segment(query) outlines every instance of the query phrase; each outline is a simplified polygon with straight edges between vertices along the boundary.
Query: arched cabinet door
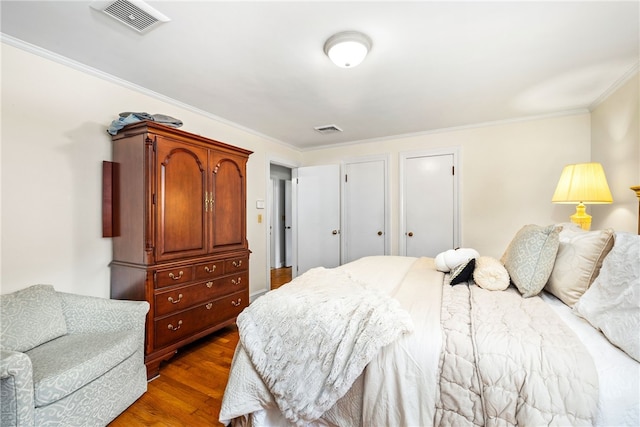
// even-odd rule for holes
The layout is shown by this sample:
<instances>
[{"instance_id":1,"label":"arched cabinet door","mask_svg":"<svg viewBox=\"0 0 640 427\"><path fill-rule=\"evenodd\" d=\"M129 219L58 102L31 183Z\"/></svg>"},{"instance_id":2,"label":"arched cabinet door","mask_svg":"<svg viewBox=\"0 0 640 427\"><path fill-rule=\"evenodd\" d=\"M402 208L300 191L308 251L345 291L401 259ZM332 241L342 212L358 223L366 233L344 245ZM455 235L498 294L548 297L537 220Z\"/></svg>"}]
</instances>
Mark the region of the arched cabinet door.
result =
<instances>
[{"instance_id":1,"label":"arched cabinet door","mask_svg":"<svg viewBox=\"0 0 640 427\"><path fill-rule=\"evenodd\" d=\"M156 244L155 253L157 261L162 261L207 254L206 236L208 227L207 220L207 157L208 153L206 149L189 145L159 136L156 145L156 187L155 191L156 227Z\"/></svg>"},{"instance_id":2,"label":"arched cabinet door","mask_svg":"<svg viewBox=\"0 0 640 427\"><path fill-rule=\"evenodd\" d=\"M246 248L246 196L245 191L246 159L239 156L234 156L230 154L217 152L210 152L210 170L211 192L213 196L211 229L209 250L213 252L237 248Z\"/></svg>"}]
</instances>

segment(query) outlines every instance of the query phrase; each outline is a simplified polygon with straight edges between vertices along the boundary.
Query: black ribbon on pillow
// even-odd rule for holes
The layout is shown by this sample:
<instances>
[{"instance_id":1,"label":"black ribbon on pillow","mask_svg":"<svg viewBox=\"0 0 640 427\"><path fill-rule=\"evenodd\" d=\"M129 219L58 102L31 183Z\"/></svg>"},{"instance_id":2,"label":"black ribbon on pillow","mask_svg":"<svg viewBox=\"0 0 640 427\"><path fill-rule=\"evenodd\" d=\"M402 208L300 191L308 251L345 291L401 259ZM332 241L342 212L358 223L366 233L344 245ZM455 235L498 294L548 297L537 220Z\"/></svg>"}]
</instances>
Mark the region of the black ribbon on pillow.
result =
<instances>
[{"instance_id":1,"label":"black ribbon on pillow","mask_svg":"<svg viewBox=\"0 0 640 427\"><path fill-rule=\"evenodd\" d=\"M459 265L455 267L450 273L450 284L451 286L469 281L472 277L475 266L475 257L466 262Z\"/></svg>"}]
</instances>

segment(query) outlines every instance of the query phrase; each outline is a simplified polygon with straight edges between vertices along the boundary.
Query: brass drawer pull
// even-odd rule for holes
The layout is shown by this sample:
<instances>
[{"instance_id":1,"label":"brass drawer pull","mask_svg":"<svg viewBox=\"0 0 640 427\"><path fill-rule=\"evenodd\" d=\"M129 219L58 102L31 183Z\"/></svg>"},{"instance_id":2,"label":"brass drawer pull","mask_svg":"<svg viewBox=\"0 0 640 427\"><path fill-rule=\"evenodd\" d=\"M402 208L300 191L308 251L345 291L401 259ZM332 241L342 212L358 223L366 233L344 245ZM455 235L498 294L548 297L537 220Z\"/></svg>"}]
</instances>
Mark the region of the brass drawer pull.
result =
<instances>
[{"instance_id":1,"label":"brass drawer pull","mask_svg":"<svg viewBox=\"0 0 640 427\"><path fill-rule=\"evenodd\" d=\"M208 303L207 305L206 303L206 309L209 310L211 309L213 305L212 303Z\"/></svg>"},{"instance_id":2,"label":"brass drawer pull","mask_svg":"<svg viewBox=\"0 0 640 427\"><path fill-rule=\"evenodd\" d=\"M240 285L241 283L241 277L238 277L237 282L235 279L231 279L231 283L235 285Z\"/></svg>"},{"instance_id":3,"label":"brass drawer pull","mask_svg":"<svg viewBox=\"0 0 640 427\"><path fill-rule=\"evenodd\" d=\"M211 288L212 287L214 282L212 281L210 281L205 284L207 288Z\"/></svg>"},{"instance_id":4,"label":"brass drawer pull","mask_svg":"<svg viewBox=\"0 0 640 427\"><path fill-rule=\"evenodd\" d=\"M175 300L171 297L172 296L168 297L168 301L172 303L172 304L176 304L180 302L183 297L182 293L181 295L180 293L177 300Z\"/></svg>"},{"instance_id":5,"label":"brass drawer pull","mask_svg":"<svg viewBox=\"0 0 640 427\"><path fill-rule=\"evenodd\" d=\"M239 268L237 267L241 267L242 263L242 260L238 260L240 261L233 261L232 264L233 266Z\"/></svg>"},{"instance_id":6,"label":"brass drawer pull","mask_svg":"<svg viewBox=\"0 0 640 427\"><path fill-rule=\"evenodd\" d=\"M210 268L207 266L204 267L205 272L209 273L213 273L216 269L217 266L215 264Z\"/></svg>"},{"instance_id":7,"label":"brass drawer pull","mask_svg":"<svg viewBox=\"0 0 640 427\"><path fill-rule=\"evenodd\" d=\"M231 303L232 305L236 307L240 306L241 302L241 298L238 298L237 302L232 300Z\"/></svg>"},{"instance_id":8,"label":"brass drawer pull","mask_svg":"<svg viewBox=\"0 0 640 427\"><path fill-rule=\"evenodd\" d=\"M183 322L181 321L183 320L179 320L177 324L177 327L175 327L171 324L168 325L168 329L174 331L176 331L180 329Z\"/></svg>"},{"instance_id":9,"label":"brass drawer pull","mask_svg":"<svg viewBox=\"0 0 640 427\"><path fill-rule=\"evenodd\" d=\"M176 277L173 273L169 273L168 275L171 279L176 280L177 280L181 279L184 273L182 272L184 271L179 271L178 277L177 275Z\"/></svg>"}]
</instances>

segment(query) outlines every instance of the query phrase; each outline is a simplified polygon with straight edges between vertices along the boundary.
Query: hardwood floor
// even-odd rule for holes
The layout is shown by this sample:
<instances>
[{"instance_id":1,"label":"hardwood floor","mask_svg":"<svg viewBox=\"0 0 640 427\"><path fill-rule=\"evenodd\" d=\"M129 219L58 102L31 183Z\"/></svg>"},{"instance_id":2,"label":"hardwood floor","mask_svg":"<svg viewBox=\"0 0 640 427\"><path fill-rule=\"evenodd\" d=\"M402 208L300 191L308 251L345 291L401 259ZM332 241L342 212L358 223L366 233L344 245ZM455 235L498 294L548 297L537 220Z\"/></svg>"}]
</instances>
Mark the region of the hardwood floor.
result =
<instances>
[{"instance_id":1,"label":"hardwood floor","mask_svg":"<svg viewBox=\"0 0 640 427\"><path fill-rule=\"evenodd\" d=\"M238 341L238 331L234 324L181 349L178 354L161 366L159 377L148 383L148 391L108 426L112 427L143 427L220 426L218 418L234 351Z\"/></svg>"},{"instance_id":2,"label":"hardwood floor","mask_svg":"<svg viewBox=\"0 0 640 427\"><path fill-rule=\"evenodd\" d=\"M271 289L276 289L282 285L291 281L292 279L292 267L282 267L284 268L271 269L270 279Z\"/></svg>"},{"instance_id":3,"label":"hardwood floor","mask_svg":"<svg viewBox=\"0 0 640 427\"><path fill-rule=\"evenodd\" d=\"M220 426L218 419L223 396L234 351L239 339L237 327L233 325L182 348L177 355L161 365L159 377L148 383L148 391L108 426L112 427L173 427ZM291 281L292 276L291 267L271 269L271 290Z\"/></svg>"}]
</instances>

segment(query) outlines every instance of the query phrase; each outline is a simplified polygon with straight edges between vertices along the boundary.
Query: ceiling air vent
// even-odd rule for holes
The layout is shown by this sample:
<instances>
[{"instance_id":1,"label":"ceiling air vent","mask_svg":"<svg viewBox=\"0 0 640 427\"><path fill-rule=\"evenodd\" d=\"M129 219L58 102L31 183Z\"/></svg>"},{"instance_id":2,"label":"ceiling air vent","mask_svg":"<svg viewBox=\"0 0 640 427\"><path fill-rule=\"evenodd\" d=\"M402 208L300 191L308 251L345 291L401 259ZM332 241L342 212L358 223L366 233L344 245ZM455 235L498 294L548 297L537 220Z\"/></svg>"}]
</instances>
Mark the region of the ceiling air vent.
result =
<instances>
[{"instance_id":1,"label":"ceiling air vent","mask_svg":"<svg viewBox=\"0 0 640 427\"><path fill-rule=\"evenodd\" d=\"M343 130L337 126L332 124L331 125L319 126L314 128L316 131L324 135L325 134L330 134L334 133L343 132Z\"/></svg>"},{"instance_id":2,"label":"ceiling air vent","mask_svg":"<svg viewBox=\"0 0 640 427\"><path fill-rule=\"evenodd\" d=\"M91 3L91 7L95 9L103 12L131 28L140 33L145 33L162 23L170 21L170 19L143 1L137 0L112 0L108 1L95 1Z\"/></svg>"}]
</instances>

